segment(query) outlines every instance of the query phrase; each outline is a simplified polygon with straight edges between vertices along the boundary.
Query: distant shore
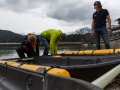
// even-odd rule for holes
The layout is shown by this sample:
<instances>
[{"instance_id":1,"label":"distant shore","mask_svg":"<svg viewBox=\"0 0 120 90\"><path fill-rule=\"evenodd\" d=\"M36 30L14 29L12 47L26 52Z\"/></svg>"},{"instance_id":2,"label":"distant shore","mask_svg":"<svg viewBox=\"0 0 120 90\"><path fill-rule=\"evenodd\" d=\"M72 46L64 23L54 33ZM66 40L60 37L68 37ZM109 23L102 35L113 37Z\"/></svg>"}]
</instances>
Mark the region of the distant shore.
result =
<instances>
[{"instance_id":1,"label":"distant shore","mask_svg":"<svg viewBox=\"0 0 120 90\"><path fill-rule=\"evenodd\" d=\"M1 44L22 44L20 43L0 43Z\"/></svg>"},{"instance_id":2,"label":"distant shore","mask_svg":"<svg viewBox=\"0 0 120 90\"><path fill-rule=\"evenodd\" d=\"M59 42L59 45L64 45L62 44L67 45L69 45L67 44L72 45L77 44L75 45L80 44L87 44L88 43L80 42ZM120 46L120 37L119 39L115 40L117 39L113 40L110 40L110 44L119 44ZM22 43L10 42L12 43L6 42L8 43L0 43L0 45L9 44L7 45L12 44L18 44L18 45ZM104 44L103 40L102 42L101 40L101 44ZM93 44L96 44L94 43L90 42L92 43L90 43L88 44ZM42 44L42 42L39 43Z\"/></svg>"},{"instance_id":3,"label":"distant shore","mask_svg":"<svg viewBox=\"0 0 120 90\"><path fill-rule=\"evenodd\" d=\"M81 44L81 42L59 42L59 44ZM1 44L22 44L20 43L0 43ZM41 44L41 43L40 42L40 44Z\"/></svg>"},{"instance_id":4,"label":"distant shore","mask_svg":"<svg viewBox=\"0 0 120 90\"><path fill-rule=\"evenodd\" d=\"M60 45L65 44L65 45L70 44L70 45L79 44L88 44L88 43L76 42L59 42ZM4 44L22 44L20 43L0 43L1 45ZM110 44L115 44L116 42L114 41L110 41ZM103 42L100 44L104 44L104 42ZM118 44L120 42L118 41L117 41ZM94 44L96 43L92 43L90 44ZM40 44L42 44L41 41Z\"/></svg>"}]
</instances>

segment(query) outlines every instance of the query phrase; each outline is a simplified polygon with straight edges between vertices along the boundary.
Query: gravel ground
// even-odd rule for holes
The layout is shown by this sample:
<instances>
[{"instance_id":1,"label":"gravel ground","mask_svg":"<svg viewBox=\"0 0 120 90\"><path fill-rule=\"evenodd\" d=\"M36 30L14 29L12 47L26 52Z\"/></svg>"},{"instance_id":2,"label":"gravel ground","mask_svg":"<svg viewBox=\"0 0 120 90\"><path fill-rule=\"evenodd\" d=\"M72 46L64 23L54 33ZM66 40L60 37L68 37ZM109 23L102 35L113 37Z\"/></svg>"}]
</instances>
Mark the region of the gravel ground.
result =
<instances>
[{"instance_id":1,"label":"gravel ground","mask_svg":"<svg viewBox=\"0 0 120 90\"><path fill-rule=\"evenodd\" d=\"M107 86L106 86L104 90L120 90L120 75L119 75Z\"/></svg>"}]
</instances>

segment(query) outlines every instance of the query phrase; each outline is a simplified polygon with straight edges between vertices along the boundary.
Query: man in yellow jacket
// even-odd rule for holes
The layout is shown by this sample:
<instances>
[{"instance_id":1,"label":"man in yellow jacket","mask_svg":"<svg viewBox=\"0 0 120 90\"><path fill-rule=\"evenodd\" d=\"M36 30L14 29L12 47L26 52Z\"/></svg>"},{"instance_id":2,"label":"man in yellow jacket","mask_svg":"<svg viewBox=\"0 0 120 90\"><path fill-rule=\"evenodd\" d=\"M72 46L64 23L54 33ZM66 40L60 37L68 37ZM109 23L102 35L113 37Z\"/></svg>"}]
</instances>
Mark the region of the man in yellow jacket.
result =
<instances>
[{"instance_id":1,"label":"man in yellow jacket","mask_svg":"<svg viewBox=\"0 0 120 90\"><path fill-rule=\"evenodd\" d=\"M49 29L50 30L46 30L42 32L40 36L40 40L43 44L45 48L44 49L43 55L48 55L49 50L50 48L51 55L57 55L58 42L61 41L65 41L67 37L67 36L64 32L63 34L61 30Z\"/></svg>"}]
</instances>

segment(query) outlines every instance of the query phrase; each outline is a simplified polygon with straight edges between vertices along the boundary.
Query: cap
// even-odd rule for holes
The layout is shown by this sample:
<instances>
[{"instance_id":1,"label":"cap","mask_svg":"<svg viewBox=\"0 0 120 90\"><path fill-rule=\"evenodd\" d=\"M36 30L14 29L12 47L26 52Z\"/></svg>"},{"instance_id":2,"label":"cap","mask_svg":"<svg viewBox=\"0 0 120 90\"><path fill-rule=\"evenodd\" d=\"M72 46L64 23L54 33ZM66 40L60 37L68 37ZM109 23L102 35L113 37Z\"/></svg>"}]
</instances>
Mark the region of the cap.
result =
<instances>
[{"instance_id":1,"label":"cap","mask_svg":"<svg viewBox=\"0 0 120 90\"><path fill-rule=\"evenodd\" d=\"M67 35L64 33L63 33L60 35L63 40L65 41L67 39Z\"/></svg>"}]
</instances>

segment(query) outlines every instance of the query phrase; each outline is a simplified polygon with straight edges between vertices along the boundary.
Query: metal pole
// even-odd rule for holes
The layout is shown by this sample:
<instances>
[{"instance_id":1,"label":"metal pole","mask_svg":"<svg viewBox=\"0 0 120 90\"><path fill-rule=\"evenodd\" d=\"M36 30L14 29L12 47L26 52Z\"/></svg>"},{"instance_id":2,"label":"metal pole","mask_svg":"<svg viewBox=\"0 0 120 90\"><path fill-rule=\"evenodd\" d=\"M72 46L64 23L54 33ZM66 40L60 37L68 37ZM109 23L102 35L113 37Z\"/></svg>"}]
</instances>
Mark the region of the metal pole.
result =
<instances>
[{"instance_id":1,"label":"metal pole","mask_svg":"<svg viewBox=\"0 0 120 90\"><path fill-rule=\"evenodd\" d=\"M119 65L115 67L111 70L106 73L97 79L90 83L92 83L92 84L97 86L103 89L104 88L117 76L120 72L120 63Z\"/></svg>"}]
</instances>

